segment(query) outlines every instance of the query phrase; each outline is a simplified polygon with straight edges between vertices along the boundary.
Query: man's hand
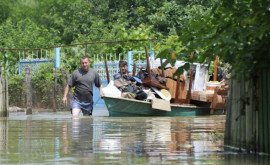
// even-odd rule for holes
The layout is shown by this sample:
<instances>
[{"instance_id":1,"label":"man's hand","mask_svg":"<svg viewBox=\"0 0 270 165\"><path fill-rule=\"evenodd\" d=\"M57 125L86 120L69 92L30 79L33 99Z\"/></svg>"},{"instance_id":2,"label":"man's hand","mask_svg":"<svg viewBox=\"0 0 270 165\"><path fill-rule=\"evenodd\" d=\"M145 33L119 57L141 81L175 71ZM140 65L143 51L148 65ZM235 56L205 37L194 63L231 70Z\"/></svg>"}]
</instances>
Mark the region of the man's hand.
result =
<instances>
[{"instance_id":1,"label":"man's hand","mask_svg":"<svg viewBox=\"0 0 270 165\"><path fill-rule=\"evenodd\" d=\"M100 98L104 97L103 96L102 91L103 87L102 83L101 86L99 88Z\"/></svg>"},{"instance_id":2,"label":"man's hand","mask_svg":"<svg viewBox=\"0 0 270 165\"><path fill-rule=\"evenodd\" d=\"M65 89L64 96L62 100L63 104L66 105L67 105L67 96L70 89L69 85L67 85Z\"/></svg>"},{"instance_id":3,"label":"man's hand","mask_svg":"<svg viewBox=\"0 0 270 165\"><path fill-rule=\"evenodd\" d=\"M62 101L64 105L67 105L67 98L65 97L63 97Z\"/></svg>"}]
</instances>

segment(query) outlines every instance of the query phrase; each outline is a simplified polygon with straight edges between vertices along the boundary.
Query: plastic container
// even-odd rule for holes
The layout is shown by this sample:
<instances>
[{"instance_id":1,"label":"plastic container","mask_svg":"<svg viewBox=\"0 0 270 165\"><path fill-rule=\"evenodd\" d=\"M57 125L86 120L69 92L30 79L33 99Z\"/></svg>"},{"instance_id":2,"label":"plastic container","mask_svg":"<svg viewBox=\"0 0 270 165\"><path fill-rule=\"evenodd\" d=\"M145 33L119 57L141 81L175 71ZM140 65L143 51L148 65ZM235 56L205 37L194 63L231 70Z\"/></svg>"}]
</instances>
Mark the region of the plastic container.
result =
<instances>
[{"instance_id":1,"label":"plastic container","mask_svg":"<svg viewBox=\"0 0 270 165\"><path fill-rule=\"evenodd\" d=\"M215 88L221 84L217 81L209 81L211 82L207 82L206 85L206 91L213 91L214 93Z\"/></svg>"}]
</instances>

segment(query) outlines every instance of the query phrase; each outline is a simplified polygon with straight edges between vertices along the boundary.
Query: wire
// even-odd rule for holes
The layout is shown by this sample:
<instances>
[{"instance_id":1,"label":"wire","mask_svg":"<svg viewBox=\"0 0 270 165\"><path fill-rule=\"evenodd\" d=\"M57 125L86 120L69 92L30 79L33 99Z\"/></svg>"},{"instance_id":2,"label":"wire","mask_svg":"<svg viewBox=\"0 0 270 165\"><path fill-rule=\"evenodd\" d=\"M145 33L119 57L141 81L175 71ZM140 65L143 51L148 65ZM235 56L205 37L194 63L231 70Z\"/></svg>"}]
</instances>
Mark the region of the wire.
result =
<instances>
[{"instance_id":1,"label":"wire","mask_svg":"<svg viewBox=\"0 0 270 165\"><path fill-rule=\"evenodd\" d=\"M134 42L147 41L158 40L156 39L143 39L139 40L128 40L122 41L122 40L106 41L102 41L90 42L82 43L78 43L63 45L57 45L49 47L39 48L0 48L0 50L33 50L48 49L58 47L67 47L71 46L84 45L96 44L111 43L129 42Z\"/></svg>"}]
</instances>

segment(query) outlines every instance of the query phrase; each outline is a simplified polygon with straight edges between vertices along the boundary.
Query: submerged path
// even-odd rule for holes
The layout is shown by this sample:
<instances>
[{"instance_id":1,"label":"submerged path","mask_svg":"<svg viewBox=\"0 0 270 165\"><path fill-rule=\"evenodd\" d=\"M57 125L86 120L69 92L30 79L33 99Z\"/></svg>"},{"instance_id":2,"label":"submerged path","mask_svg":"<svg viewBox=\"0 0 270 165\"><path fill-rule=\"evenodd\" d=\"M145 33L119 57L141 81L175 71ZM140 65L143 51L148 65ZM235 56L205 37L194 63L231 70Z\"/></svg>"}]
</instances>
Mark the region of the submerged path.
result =
<instances>
[{"instance_id":1,"label":"submerged path","mask_svg":"<svg viewBox=\"0 0 270 165\"><path fill-rule=\"evenodd\" d=\"M96 164L100 163L107 164L111 163L126 164L168 164L183 163L187 164L192 163L203 164L226 164L231 163L243 164L269 163L269 159L267 156L251 155L227 150L224 148L223 141L225 126L225 116L189 117L108 117L108 112L104 109L100 108L95 111L93 117L81 117L77 119L72 119L69 112L41 112L26 116L25 113L11 113L9 118L1 118L0 151L0 164L27 164L31 163L38 164Z\"/></svg>"}]
</instances>

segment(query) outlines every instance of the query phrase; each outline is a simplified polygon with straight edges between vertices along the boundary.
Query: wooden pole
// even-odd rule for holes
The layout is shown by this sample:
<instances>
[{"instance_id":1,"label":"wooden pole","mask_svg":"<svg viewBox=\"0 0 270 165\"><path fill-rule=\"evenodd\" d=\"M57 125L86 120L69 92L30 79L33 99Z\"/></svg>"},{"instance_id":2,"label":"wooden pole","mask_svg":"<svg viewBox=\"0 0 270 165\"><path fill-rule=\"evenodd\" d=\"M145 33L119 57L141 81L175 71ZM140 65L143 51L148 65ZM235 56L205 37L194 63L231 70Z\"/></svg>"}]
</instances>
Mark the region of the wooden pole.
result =
<instances>
[{"instance_id":1,"label":"wooden pole","mask_svg":"<svg viewBox=\"0 0 270 165\"><path fill-rule=\"evenodd\" d=\"M28 115L32 114L32 87L31 78L30 69L28 68L26 68L26 73L25 77L26 85L26 98L27 104L26 102L27 106L26 115Z\"/></svg>"},{"instance_id":2,"label":"wooden pole","mask_svg":"<svg viewBox=\"0 0 270 165\"><path fill-rule=\"evenodd\" d=\"M159 82L157 79L153 78L152 77L151 71L150 68L149 56L148 55L147 49L145 46L145 51L147 64L146 69L147 69L148 77L142 79L143 85L146 85L152 87L156 87L160 89L167 89L169 88Z\"/></svg>"},{"instance_id":3,"label":"wooden pole","mask_svg":"<svg viewBox=\"0 0 270 165\"><path fill-rule=\"evenodd\" d=\"M219 58L220 57L216 56L214 67L214 77L213 81L217 81L217 74L218 66Z\"/></svg>"},{"instance_id":4,"label":"wooden pole","mask_svg":"<svg viewBox=\"0 0 270 165\"><path fill-rule=\"evenodd\" d=\"M110 77L107 64L107 60L105 58L105 66L107 78L108 85L110 81ZM120 69L121 71L121 68ZM121 75L122 77L122 74Z\"/></svg>"},{"instance_id":5,"label":"wooden pole","mask_svg":"<svg viewBox=\"0 0 270 165\"><path fill-rule=\"evenodd\" d=\"M4 103L3 90L3 85L2 81L3 83L2 78L2 67L0 63L0 116L3 117L4 115L4 105L3 107Z\"/></svg>"},{"instance_id":6,"label":"wooden pole","mask_svg":"<svg viewBox=\"0 0 270 165\"><path fill-rule=\"evenodd\" d=\"M190 74L189 85L188 98L188 104L190 104L191 96L191 91L193 79L193 71L191 68Z\"/></svg>"},{"instance_id":7,"label":"wooden pole","mask_svg":"<svg viewBox=\"0 0 270 165\"><path fill-rule=\"evenodd\" d=\"M7 75L4 79L2 73L2 67L0 63L0 117L7 117L8 115L8 103L9 105L8 98L8 82Z\"/></svg>"},{"instance_id":8,"label":"wooden pole","mask_svg":"<svg viewBox=\"0 0 270 165\"><path fill-rule=\"evenodd\" d=\"M120 76L123 77L123 73L121 67L122 66L119 66L120 68L119 67L120 71Z\"/></svg>"},{"instance_id":9,"label":"wooden pole","mask_svg":"<svg viewBox=\"0 0 270 165\"><path fill-rule=\"evenodd\" d=\"M148 54L147 47L145 47L145 51L147 63L147 67L146 67L150 81L151 81L152 76L151 75L150 65L149 58Z\"/></svg>"},{"instance_id":10,"label":"wooden pole","mask_svg":"<svg viewBox=\"0 0 270 165\"><path fill-rule=\"evenodd\" d=\"M162 68L162 75L160 76L164 77L164 68ZM163 63L161 57L160 60L161 68Z\"/></svg>"},{"instance_id":11,"label":"wooden pole","mask_svg":"<svg viewBox=\"0 0 270 165\"><path fill-rule=\"evenodd\" d=\"M8 117L9 115L9 104L8 89L8 78L6 75L5 84L5 102L6 100L5 107L5 116Z\"/></svg>"},{"instance_id":12,"label":"wooden pole","mask_svg":"<svg viewBox=\"0 0 270 165\"><path fill-rule=\"evenodd\" d=\"M136 63L133 63L133 71L132 76L134 77L136 73Z\"/></svg>"},{"instance_id":13,"label":"wooden pole","mask_svg":"<svg viewBox=\"0 0 270 165\"><path fill-rule=\"evenodd\" d=\"M179 80L180 82L180 77L178 74L177 78L176 91L174 103L179 103L179 94L180 84Z\"/></svg>"},{"instance_id":14,"label":"wooden pole","mask_svg":"<svg viewBox=\"0 0 270 165\"><path fill-rule=\"evenodd\" d=\"M189 86L188 97L187 95L188 103L189 104L190 104L191 96L191 91L193 80L193 71L191 67L190 72ZM192 52L190 55L190 58L194 58L193 57L195 53L196 52Z\"/></svg>"}]
</instances>

